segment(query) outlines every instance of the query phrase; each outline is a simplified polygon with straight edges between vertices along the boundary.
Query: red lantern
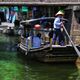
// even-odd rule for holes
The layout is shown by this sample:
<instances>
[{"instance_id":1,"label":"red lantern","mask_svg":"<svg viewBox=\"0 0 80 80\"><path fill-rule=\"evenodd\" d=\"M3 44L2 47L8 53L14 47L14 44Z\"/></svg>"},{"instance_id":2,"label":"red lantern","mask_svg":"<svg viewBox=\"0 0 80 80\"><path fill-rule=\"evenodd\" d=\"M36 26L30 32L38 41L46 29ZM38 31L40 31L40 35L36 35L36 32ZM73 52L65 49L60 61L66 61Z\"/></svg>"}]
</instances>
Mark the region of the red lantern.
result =
<instances>
[{"instance_id":1,"label":"red lantern","mask_svg":"<svg viewBox=\"0 0 80 80\"><path fill-rule=\"evenodd\" d=\"M42 27L38 24L37 23L34 27L35 30L40 30L41 28Z\"/></svg>"}]
</instances>

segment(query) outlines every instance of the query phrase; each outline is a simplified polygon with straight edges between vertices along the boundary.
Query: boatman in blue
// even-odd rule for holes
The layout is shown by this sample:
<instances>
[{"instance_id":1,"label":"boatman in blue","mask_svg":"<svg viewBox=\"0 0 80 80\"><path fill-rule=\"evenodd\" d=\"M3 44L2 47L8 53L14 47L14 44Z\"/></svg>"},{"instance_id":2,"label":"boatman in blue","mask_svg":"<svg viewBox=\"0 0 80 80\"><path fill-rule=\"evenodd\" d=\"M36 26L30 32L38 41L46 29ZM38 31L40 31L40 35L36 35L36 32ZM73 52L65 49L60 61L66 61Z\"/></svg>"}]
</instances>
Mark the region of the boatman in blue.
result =
<instances>
[{"instance_id":1,"label":"boatman in blue","mask_svg":"<svg viewBox=\"0 0 80 80\"><path fill-rule=\"evenodd\" d=\"M61 11L59 11L55 16L57 17L55 18L53 26L54 28L53 40L53 44L55 44L57 40L57 44L60 45L61 45L61 39L62 35L61 37L62 33L61 30L63 22L62 19L64 15L65 14Z\"/></svg>"}]
</instances>

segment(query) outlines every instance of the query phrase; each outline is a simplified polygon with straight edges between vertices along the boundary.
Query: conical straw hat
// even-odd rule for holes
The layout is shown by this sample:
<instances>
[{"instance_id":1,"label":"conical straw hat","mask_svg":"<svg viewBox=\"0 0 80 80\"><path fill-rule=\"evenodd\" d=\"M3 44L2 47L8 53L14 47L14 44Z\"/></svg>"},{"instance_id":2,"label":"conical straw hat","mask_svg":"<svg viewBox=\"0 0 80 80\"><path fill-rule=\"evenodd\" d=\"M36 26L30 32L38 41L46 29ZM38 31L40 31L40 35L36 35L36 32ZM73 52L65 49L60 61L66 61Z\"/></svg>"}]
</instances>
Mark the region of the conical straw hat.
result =
<instances>
[{"instance_id":1,"label":"conical straw hat","mask_svg":"<svg viewBox=\"0 0 80 80\"><path fill-rule=\"evenodd\" d=\"M61 15L65 15L64 14L62 11L58 11L55 16Z\"/></svg>"}]
</instances>

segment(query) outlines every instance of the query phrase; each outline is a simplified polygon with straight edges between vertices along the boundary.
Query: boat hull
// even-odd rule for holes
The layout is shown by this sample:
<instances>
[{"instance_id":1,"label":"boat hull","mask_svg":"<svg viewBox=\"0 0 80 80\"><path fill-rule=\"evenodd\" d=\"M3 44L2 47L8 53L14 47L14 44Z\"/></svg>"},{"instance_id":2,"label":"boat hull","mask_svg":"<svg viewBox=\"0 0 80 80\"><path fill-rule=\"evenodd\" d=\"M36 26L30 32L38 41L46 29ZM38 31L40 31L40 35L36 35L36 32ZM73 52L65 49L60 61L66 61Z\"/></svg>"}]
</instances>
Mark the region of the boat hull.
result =
<instances>
[{"instance_id":1,"label":"boat hull","mask_svg":"<svg viewBox=\"0 0 80 80\"><path fill-rule=\"evenodd\" d=\"M54 46L56 45L52 46L52 50L49 45L47 45L41 48L26 50L28 49L23 46L24 45L19 45L18 50L19 52L24 53L30 60L31 58L42 62L76 62L76 61L78 57L77 53L76 52L73 47L69 45L67 46ZM80 51L80 47L78 46L77 47Z\"/></svg>"}]
</instances>

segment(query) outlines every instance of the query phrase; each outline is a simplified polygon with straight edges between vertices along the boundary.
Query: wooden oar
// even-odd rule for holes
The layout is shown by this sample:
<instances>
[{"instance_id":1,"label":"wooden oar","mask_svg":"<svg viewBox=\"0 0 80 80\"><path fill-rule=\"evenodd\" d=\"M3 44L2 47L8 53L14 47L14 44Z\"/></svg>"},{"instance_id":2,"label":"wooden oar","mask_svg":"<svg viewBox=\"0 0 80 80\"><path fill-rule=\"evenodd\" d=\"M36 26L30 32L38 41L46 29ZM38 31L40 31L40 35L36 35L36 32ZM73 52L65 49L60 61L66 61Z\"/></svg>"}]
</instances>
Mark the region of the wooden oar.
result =
<instances>
[{"instance_id":1,"label":"wooden oar","mask_svg":"<svg viewBox=\"0 0 80 80\"><path fill-rule=\"evenodd\" d=\"M80 52L75 45L71 39L71 38L68 33L64 25L63 24L63 28L67 35L71 43L79 57L80 57Z\"/></svg>"}]
</instances>

